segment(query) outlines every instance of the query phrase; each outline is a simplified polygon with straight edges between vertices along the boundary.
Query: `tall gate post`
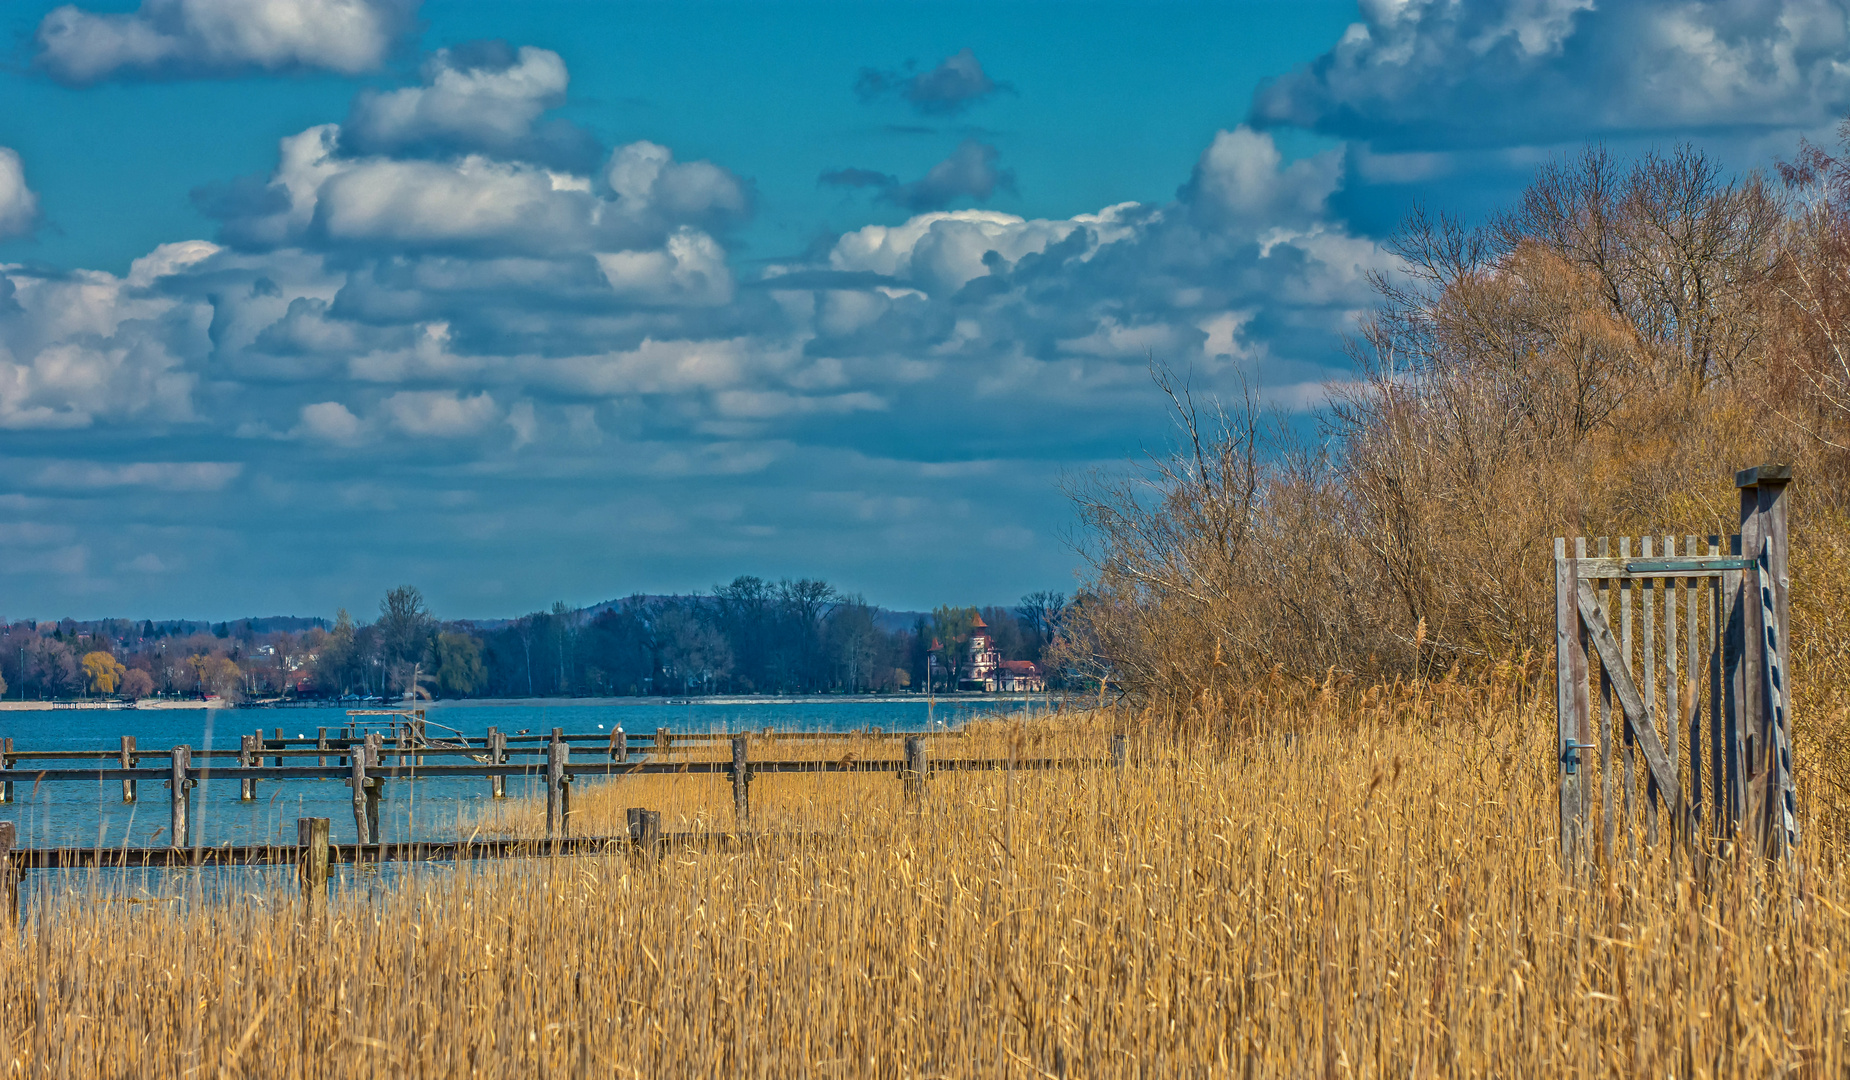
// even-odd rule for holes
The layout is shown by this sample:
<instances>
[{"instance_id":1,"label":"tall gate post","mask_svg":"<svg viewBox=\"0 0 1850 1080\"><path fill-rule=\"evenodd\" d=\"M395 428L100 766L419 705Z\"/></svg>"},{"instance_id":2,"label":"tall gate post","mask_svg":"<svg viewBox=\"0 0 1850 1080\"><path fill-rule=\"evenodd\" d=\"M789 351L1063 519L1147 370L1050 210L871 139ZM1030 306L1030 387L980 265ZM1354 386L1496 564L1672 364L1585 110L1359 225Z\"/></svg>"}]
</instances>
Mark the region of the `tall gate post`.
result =
<instances>
[{"instance_id":1,"label":"tall gate post","mask_svg":"<svg viewBox=\"0 0 1850 1080\"><path fill-rule=\"evenodd\" d=\"M1789 591L1786 489L1792 479L1789 465L1765 464L1738 473L1743 555L1754 560L1757 568L1744 573L1741 598L1746 684L1743 697L1745 802L1742 822L1767 858L1780 858L1797 838L1796 802L1792 771L1790 730Z\"/></svg>"}]
</instances>

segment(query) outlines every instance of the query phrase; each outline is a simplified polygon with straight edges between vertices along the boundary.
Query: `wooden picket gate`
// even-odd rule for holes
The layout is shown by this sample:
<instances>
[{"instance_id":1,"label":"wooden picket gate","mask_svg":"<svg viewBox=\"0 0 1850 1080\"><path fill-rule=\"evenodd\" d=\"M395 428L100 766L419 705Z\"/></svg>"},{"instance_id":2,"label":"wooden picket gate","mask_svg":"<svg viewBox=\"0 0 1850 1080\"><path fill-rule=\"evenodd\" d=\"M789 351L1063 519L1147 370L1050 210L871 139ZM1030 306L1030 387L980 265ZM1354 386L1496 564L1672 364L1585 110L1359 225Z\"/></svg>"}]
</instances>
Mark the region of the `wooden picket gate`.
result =
<instances>
[{"instance_id":1,"label":"wooden picket gate","mask_svg":"<svg viewBox=\"0 0 1850 1080\"><path fill-rule=\"evenodd\" d=\"M1785 492L1791 473L1787 465L1764 465L1738 473L1741 532L1727 537L1641 537L1597 538L1591 553L1586 538L1556 539L1558 757L1562 850L1566 858L1633 854L1641 832L1649 844L1665 825L1680 836L1710 835L1725 841L1749 843L1768 857L1782 857L1798 839L1789 725L1787 519ZM1600 812L1597 836L1588 821L1595 804Z\"/></svg>"}]
</instances>

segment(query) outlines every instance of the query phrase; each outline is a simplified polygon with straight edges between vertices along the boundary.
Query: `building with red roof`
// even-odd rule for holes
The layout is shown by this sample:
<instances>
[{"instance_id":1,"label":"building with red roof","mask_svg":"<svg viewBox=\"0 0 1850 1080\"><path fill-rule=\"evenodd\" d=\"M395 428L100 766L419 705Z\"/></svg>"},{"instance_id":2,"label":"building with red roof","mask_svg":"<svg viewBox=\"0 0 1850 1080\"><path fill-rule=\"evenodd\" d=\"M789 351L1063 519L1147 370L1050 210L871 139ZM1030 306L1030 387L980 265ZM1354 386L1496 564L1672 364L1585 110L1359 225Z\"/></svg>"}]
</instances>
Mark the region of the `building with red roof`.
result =
<instances>
[{"instance_id":1,"label":"building with red roof","mask_svg":"<svg viewBox=\"0 0 1850 1080\"><path fill-rule=\"evenodd\" d=\"M994 692L1044 692L1045 677L1039 665L1031 661L1019 660L1003 660L988 631L988 627L979 614L974 622L966 656L958 671L958 687L962 690Z\"/></svg>"}]
</instances>

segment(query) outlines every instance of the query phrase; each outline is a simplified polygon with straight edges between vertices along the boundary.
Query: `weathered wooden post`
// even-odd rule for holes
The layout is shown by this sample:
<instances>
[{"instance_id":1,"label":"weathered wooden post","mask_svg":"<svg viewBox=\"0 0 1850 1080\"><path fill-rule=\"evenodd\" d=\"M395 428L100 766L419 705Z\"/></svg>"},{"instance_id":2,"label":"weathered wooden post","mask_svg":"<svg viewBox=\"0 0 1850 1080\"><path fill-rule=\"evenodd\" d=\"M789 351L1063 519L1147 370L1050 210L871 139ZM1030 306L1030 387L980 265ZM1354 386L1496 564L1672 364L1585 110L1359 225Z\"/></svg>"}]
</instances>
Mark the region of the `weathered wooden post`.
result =
<instances>
[{"instance_id":1,"label":"weathered wooden post","mask_svg":"<svg viewBox=\"0 0 1850 1080\"><path fill-rule=\"evenodd\" d=\"M256 767L260 762L259 758L254 757L256 740L252 735L242 735L240 739L238 762L240 769L248 769ZM252 779L240 779L240 801L253 801L256 796L256 782Z\"/></svg>"},{"instance_id":2,"label":"weathered wooden post","mask_svg":"<svg viewBox=\"0 0 1850 1080\"><path fill-rule=\"evenodd\" d=\"M273 731L273 738L278 744L277 749L283 749L284 733L283 728L275 728ZM273 759L274 766L279 767L283 767L286 763L285 758L279 756ZM261 731L259 734L261 744Z\"/></svg>"},{"instance_id":3,"label":"weathered wooden post","mask_svg":"<svg viewBox=\"0 0 1850 1080\"><path fill-rule=\"evenodd\" d=\"M0 798L0 803L10 804L14 802L13 782L10 777L14 764L12 755L14 749L13 738L0 738L0 779Z\"/></svg>"},{"instance_id":4,"label":"weathered wooden post","mask_svg":"<svg viewBox=\"0 0 1850 1080\"><path fill-rule=\"evenodd\" d=\"M421 749L427 745L426 734L426 721L420 709L413 722L413 740L415 747ZM421 754L416 757L416 766L422 767L425 762Z\"/></svg>"},{"instance_id":5,"label":"weathered wooden post","mask_svg":"<svg viewBox=\"0 0 1850 1080\"><path fill-rule=\"evenodd\" d=\"M621 725L616 725L610 738L609 751L610 760L621 763L628 761L627 736Z\"/></svg>"},{"instance_id":6,"label":"weathered wooden post","mask_svg":"<svg viewBox=\"0 0 1850 1080\"><path fill-rule=\"evenodd\" d=\"M507 762L506 736L494 727L490 727L487 732L486 743L490 765L503 765ZM505 798L506 776L497 774L491 777L491 796L496 799Z\"/></svg>"},{"instance_id":7,"label":"weathered wooden post","mask_svg":"<svg viewBox=\"0 0 1850 1080\"><path fill-rule=\"evenodd\" d=\"M136 768L138 764L138 757L135 753L137 739L133 736L121 736L120 765L124 770ZM134 803L137 799L137 781L125 778L122 782L122 795L124 803Z\"/></svg>"},{"instance_id":8,"label":"weathered wooden post","mask_svg":"<svg viewBox=\"0 0 1850 1080\"><path fill-rule=\"evenodd\" d=\"M329 749L327 731L327 727L318 727L317 732L317 749L323 753L318 758L318 767L327 768L327 758L325 752Z\"/></svg>"},{"instance_id":9,"label":"weathered wooden post","mask_svg":"<svg viewBox=\"0 0 1850 1080\"><path fill-rule=\"evenodd\" d=\"M1744 700L1746 750L1747 822L1766 858L1783 857L1798 838L1796 797L1791 756L1789 662L1788 533L1786 489L1792 478L1787 465L1765 464L1737 473L1744 556L1755 561L1755 569L1746 572L1743 617L1748 685Z\"/></svg>"},{"instance_id":10,"label":"weathered wooden post","mask_svg":"<svg viewBox=\"0 0 1850 1080\"><path fill-rule=\"evenodd\" d=\"M672 736L667 728L657 728L655 734L653 754L659 759L664 759L669 752L672 745Z\"/></svg>"},{"instance_id":11,"label":"weathered wooden post","mask_svg":"<svg viewBox=\"0 0 1850 1080\"><path fill-rule=\"evenodd\" d=\"M380 773L383 737L377 731L368 734L363 750L369 771L373 773L365 789L368 826L366 843L380 844L380 806L384 792L385 776Z\"/></svg>"},{"instance_id":12,"label":"weathered wooden post","mask_svg":"<svg viewBox=\"0 0 1850 1080\"><path fill-rule=\"evenodd\" d=\"M371 809L373 805L369 799L366 748L362 745L352 747L350 781L352 792L352 808L356 826L356 842L362 844L377 841Z\"/></svg>"},{"instance_id":13,"label":"weathered wooden post","mask_svg":"<svg viewBox=\"0 0 1850 1080\"><path fill-rule=\"evenodd\" d=\"M546 783L547 791L546 828L549 839L565 834L566 789L564 769L567 749L562 739L562 729L554 727L552 731L546 753Z\"/></svg>"},{"instance_id":14,"label":"weathered wooden post","mask_svg":"<svg viewBox=\"0 0 1850 1080\"><path fill-rule=\"evenodd\" d=\"M305 904L313 908L326 898L329 874L330 818L299 818L297 862L299 878Z\"/></svg>"},{"instance_id":15,"label":"weathered wooden post","mask_svg":"<svg viewBox=\"0 0 1850 1080\"><path fill-rule=\"evenodd\" d=\"M731 773L735 807L736 826L740 829L748 828L750 816L749 791L748 741L745 736L734 736L731 740L732 763Z\"/></svg>"},{"instance_id":16,"label":"weathered wooden post","mask_svg":"<svg viewBox=\"0 0 1850 1080\"><path fill-rule=\"evenodd\" d=\"M909 803L916 804L922 799L928 766L928 761L923 736L908 736L904 742L905 767L901 774L905 800Z\"/></svg>"},{"instance_id":17,"label":"weathered wooden post","mask_svg":"<svg viewBox=\"0 0 1850 1080\"><path fill-rule=\"evenodd\" d=\"M187 776L191 763L191 748L186 745L178 745L171 750L170 799L170 821L169 832L171 845L176 848L189 847L190 788L194 782Z\"/></svg>"},{"instance_id":18,"label":"weathered wooden post","mask_svg":"<svg viewBox=\"0 0 1850 1080\"><path fill-rule=\"evenodd\" d=\"M4 912L0 915L5 921L5 926L9 928L17 925L19 916L18 875L15 869L12 852L16 845L17 836L15 822L0 822L0 906L4 906Z\"/></svg>"},{"instance_id":19,"label":"weathered wooden post","mask_svg":"<svg viewBox=\"0 0 1850 1080\"><path fill-rule=\"evenodd\" d=\"M629 835L632 843L645 854L653 856L659 854L661 813L643 808L628 808L626 812Z\"/></svg>"}]
</instances>

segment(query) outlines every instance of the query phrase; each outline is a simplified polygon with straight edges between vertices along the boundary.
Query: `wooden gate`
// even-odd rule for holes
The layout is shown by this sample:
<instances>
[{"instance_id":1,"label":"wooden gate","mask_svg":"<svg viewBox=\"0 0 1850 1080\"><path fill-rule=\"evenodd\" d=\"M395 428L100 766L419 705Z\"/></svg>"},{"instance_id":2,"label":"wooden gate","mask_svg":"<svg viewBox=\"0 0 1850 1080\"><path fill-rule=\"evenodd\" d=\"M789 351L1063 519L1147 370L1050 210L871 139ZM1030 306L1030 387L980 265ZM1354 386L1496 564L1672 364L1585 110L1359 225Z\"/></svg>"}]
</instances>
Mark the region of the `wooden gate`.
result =
<instances>
[{"instance_id":1,"label":"wooden gate","mask_svg":"<svg viewBox=\"0 0 1850 1080\"><path fill-rule=\"evenodd\" d=\"M1739 473L1740 531L1739 535L1596 538L1555 539L1556 568L1558 757L1562 850L1566 858L1634 853L1640 836L1653 843L1664 823L1680 834L1744 840L1770 857L1782 857L1798 839L1789 724L1787 522L1785 491L1791 475L1788 465L1763 465Z\"/></svg>"}]
</instances>

